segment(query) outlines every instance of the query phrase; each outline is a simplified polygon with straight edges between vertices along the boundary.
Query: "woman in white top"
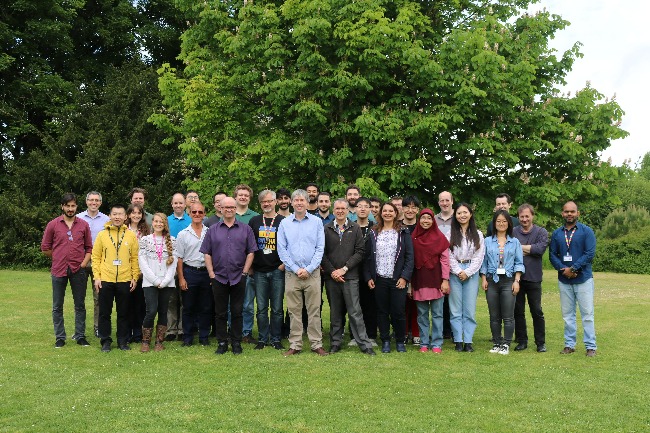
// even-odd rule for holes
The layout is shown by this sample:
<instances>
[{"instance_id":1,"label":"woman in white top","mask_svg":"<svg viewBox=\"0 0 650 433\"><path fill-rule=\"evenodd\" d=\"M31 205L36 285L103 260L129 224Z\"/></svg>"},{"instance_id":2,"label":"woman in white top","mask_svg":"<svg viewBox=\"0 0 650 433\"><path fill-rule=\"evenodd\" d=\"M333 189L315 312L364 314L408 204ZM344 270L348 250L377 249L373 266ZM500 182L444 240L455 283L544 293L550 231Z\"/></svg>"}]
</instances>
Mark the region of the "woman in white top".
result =
<instances>
[{"instance_id":1,"label":"woman in white top","mask_svg":"<svg viewBox=\"0 0 650 433\"><path fill-rule=\"evenodd\" d=\"M472 209L467 203L460 203L456 208L451 226L450 245L450 254L449 259L451 271L449 283L451 290L449 295L450 319L454 342L456 351L473 352L472 342L476 324L475 314L479 283L479 271L481 267L484 255L484 241L482 233L477 230Z\"/></svg>"},{"instance_id":2,"label":"woman in white top","mask_svg":"<svg viewBox=\"0 0 650 433\"><path fill-rule=\"evenodd\" d=\"M153 215L152 226L152 234L140 238L139 264L143 277L143 287L146 304L146 314L142 326L143 335L141 352L149 352L150 344L153 330L154 318L158 314L156 333L156 342L154 350L159 351L164 348L162 344L164 340L167 327L167 314L169 299L175 287L175 278L177 259L174 253L176 239L169 235L169 227L166 215L159 213Z\"/></svg>"},{"instance_id":3,"label":"woman in white top","mask_svg":"<svg viewBox=\"0 0 650 433\"><path fill-rule=\"evenodd\" d=\"M142 323L146 313L145 300L142 283L142 275L139 276L135 289L129 293L128 321L129 326L128 343L140 343L142 340ZM139 241L142 237L150 234L150 228L147 224L143 207L139 203L135 203L128 206L127 212L126 226L134 233Z\"/></svg>"}]
</instances>

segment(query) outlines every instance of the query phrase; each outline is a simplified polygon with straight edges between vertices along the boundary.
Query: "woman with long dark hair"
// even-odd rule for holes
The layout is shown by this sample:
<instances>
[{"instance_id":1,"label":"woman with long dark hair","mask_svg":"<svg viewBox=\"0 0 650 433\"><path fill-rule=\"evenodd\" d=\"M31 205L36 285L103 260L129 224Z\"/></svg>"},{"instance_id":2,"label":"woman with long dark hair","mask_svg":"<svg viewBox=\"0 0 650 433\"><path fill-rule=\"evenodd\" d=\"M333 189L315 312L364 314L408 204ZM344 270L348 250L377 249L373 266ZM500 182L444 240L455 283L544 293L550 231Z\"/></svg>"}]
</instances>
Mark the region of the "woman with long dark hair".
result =
<instances>
[{"instance_id":1,"label":"woman with long dark hair","mask_svg":"<svg viewBox=\"0 0 650 433\"><path fill-rule=\"evenodd\" d=\"M525 269L523 262L523 253L521 245L518 239L512 236L513 226L513 221L507 210L497 210L494 214L492 225L494 234L485 240L485 255L480 272L482 279L482 287L485 292L489 310L491 332L494 345L490 352L507 355L514 331L514 312L516 296L519 291L519 283L521 275Z\"/></svg>"},{"instance_id":2,"label":"woman with long dark hair","mask_svg":"<svg viewBox=\"0 0 650 433\"><path fill-rule=\"evenodd\" d=\"M424 353L430 350L434 353L441 353L443 341L443 311L444 295L449 293L449 242L445 236L438 228L434 214L430 209L423 209L420 213L419 222L412 234L414 254L414 269L409 294L416 303L418 313L417 317L420 339L420 352Z\"/></svg>"},{"instance_id":3,"label":"woman with long dark hair","mask_svg":"<svg viewBox=\"0 0 650 433\"><path fill-rule=\"evenodd\" d=\"M451 270L449 303L450 309L450 320L456 351L473 352L473 336L476 326L476 319L475 319L479 271L483 261L484 253L484 242L482 233L477 230L471 206L465 202L457 204L451 224L450 247L450 266Z\"/></svg>"},{"instance_id":4,"label":"woman with long dark hair","mask_svg":"<svg viewBox=\"0 0 650 433\"><path fill-rule=\"evenodd\" d=\"M129 329L129 335L128 342L136 343L140 343L142 339L141 325L145 315L145 300L142 285L142 275L141 275L137 282L135 290L129 293L129 309L128 313ZM126 225L128 229L135 233L137 239L139 240L150 233L150 228L146 221L145 213L142 205L135 203L128 206L127 213Z\"/></svg>"},{"instance_id":5,"label":"woman with long dark hair","mask_svg":"<svg viewBox=\"0 0 650 433\"><path fill-rule=\"evenodd\" d=\"M382 342L382 353L389 353L391 349L389 335L391 323L395 334L397 352L406 352L405 341L405 333L406 323L405 318L406 286L411 277L413 270L413 247L411 237L407 228L402 226L398 218L398 208L388 201L381 206L377 224L371 228L370 232L366 239L366 255L364 269L364 278L370 288L375 291L375 297L377 305L377 316L380 335Z\"/></svg>"}]
</instances>

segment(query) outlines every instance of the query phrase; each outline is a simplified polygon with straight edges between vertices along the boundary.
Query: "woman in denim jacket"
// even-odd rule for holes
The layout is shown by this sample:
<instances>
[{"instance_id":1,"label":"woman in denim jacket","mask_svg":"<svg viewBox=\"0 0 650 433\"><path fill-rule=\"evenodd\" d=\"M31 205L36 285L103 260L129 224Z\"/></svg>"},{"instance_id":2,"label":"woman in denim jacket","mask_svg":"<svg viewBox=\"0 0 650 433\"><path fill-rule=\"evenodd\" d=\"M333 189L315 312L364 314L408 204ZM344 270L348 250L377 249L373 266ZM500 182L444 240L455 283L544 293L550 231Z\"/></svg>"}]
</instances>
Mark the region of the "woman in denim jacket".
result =
<instances>
[{"instance_id":1,"label":"woman in denim jacket","mask_svg":"<svg viewBox=\"0 0 650 433\"><path fill-rule=\"evenodd\" d=\"M482 279L482 286L486 293L490 319L490 326L494 345L490 352L507 355L514 331L514 309L516 296L519 290L519 283L521 275L524 271L523 254L520 242L512 236L513 226L512 218L506 210L498 210L493 216L492 224L496 232L485 240L485 254L480 272ZM501 332L502 328L503 322L503 337Z\"/></svg>"}]
</instances>

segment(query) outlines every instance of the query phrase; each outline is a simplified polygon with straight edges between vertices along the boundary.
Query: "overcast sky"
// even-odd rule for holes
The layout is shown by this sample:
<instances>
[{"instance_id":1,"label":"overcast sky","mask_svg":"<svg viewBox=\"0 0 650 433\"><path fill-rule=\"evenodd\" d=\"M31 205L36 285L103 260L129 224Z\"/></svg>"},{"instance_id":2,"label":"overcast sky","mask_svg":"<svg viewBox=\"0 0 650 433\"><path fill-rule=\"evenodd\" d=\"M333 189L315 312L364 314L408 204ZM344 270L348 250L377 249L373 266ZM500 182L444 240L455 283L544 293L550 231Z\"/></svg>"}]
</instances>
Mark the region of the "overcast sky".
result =
<instances>
[{"instance_id":1,"label":"overcast sky","mask_svg":"<svg viewBox=\"0 0 650 433\"><path fill-rule=\"evenodd\" d=\"M585 56L581 59L577 59L567 78L567 87L561 90L571 90L572 94L577 90L584 88L587 81L591 81L591 86L606 96L611 98L615 93L618 102L625 113L621 127L630 134L627 138L615 141L602 155L603 160L610 158L615 165L620 165L627 159L632 159L632 167L645 153L650 152L650 111L647 107L650 102L650 26L648 20L650 9L650 0L542 0L528 9L532 12L546 8L549 12L557 14L572 24L558 34L551 42L551 46L561 52L567 51L577 40L583 44L581 51Z\"/></svg>"}]
</instances>

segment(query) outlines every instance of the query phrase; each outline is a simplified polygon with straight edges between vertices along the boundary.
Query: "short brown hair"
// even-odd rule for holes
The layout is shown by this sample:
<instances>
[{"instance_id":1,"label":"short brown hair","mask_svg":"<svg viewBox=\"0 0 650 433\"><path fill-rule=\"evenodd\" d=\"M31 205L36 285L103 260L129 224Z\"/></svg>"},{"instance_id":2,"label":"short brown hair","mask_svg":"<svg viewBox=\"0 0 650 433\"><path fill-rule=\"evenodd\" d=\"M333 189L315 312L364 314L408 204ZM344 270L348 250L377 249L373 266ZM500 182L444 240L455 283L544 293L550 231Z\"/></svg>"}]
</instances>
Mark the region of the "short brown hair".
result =
<instances>
[{"instance_id":1,"label":"short brown hair","mask_svg":"<svg viewBox=\"0 0 650 433\"><path fill-rule=\"evenodd\" d=\"M246 184L240 184L236 186L234 190L234 196L236 197L238 191L241 190L246 190L248 191L250 196L252 197L253 195L253 191L250 186L249 186Z\"/></svg>"}]
</instances>

